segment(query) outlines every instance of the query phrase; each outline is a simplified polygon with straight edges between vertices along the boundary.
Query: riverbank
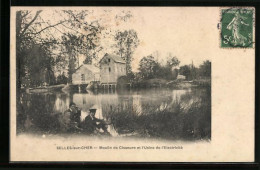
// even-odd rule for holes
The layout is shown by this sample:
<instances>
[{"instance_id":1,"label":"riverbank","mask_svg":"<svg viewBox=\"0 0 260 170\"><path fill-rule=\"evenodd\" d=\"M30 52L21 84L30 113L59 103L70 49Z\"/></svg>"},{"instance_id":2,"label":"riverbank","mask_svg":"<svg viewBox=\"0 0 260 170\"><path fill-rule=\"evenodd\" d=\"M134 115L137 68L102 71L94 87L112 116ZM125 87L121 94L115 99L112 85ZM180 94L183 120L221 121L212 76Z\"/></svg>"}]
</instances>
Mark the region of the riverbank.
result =
<instances>
[{"instance_id":1,"label":"riverbank","mask_svg":"<svg viewBox=\"0 0 260 170\"><path fill-rule=\"evenodd\" d=\"M200 87L210 87L211 85L211 79L197 79L189 81L181 80L173 80L171 81L163 79L147 79L149 80L145 80L138 82L133 82L132 87L133 88L150 88L157 87L162 88L160 87L175 88L183 88Z\"/></svg>"},{"instance_id":2,"label":"riverbank","mask_svg":"<svg viewBox=\"0 0 260 170\"><path fill-rule=\"evenodd\" d=\"M42 87L28 88L26 90L27 93L42 93L55 91L59 91L66 86L64 85L66 84L59 84L59 85L43 86Z\"/></svg>"},{"instance_id":3,"label":"riverbank","mask_svg":"<svg viewBox=\"0 0 260 170\"><path fill-rule=\"evenodd\" d=\"M203 87L211 87L211 79L199 79L188 81L180 80L176 80L170 81L163 79L159 79L155 78L157 79L150 79L137 82L136 82L121 84L118 83L117 86L118 89L125 89L129 88L133 89L152 88L169 88L174 89L178 88L178 89L182 88ZM104 89L104 86L99 85L95 83L95 86L91 85L89 87L85 85L76 85L66 84L68 85L63 84L59 84L59 85L46 86L26 89L27 94L28 93L42 93L58 91L68 92L73 91L79 91L79 86L81 91L92 90L99 90ZM114 90L116 86L111 86Z\"/></svg>"},{"instance_id":4,"label":"riverbank","mask_svg":"<svg viewBox=\"0 0 260 170\"><path fill-rule=\"evenodd\" d=\"M151 138L149 137L153 137L167 139L195 140L206 140L211 139L211 110L210 91L207 89L205 89L200 91L196 90L184 94L180 97L173 101L165 99L162 103L158 103L154 102L151 104L144 104L141 109L134 105L134 107L118 109L120 106L111 109L107 106L103 115L111 120L116 131L120 134L128 133L133 132L137 133L137 136Z\"/></svg>"}]
</instances>

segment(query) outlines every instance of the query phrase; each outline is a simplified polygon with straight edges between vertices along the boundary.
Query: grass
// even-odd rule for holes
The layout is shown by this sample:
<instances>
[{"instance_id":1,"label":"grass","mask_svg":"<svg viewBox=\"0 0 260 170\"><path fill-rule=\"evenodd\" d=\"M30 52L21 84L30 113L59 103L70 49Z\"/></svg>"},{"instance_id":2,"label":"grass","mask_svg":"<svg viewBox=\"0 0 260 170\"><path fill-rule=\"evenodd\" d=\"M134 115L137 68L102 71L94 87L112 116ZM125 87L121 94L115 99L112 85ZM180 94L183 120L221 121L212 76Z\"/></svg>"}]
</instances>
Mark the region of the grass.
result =
<instances>
[{"instance_id":1,"label":"grass","mask_svg":"<svg viewBox=\"0 0 260 170\"><path fill-rule=\"evenodd\" d=\"M111 109L104 114L107 119L110 119L114 127L119 134L132 133L137 134L142 137L152 137L159 138L193 140L200 140L204 139L207 140L211 138L211 109L210 100L205 98L206 99L200 98L196 100L191 99L189 95L184 95L180 101L171 104L167 103L163 107L159 107L156 105L144 105L142 108L142 114L136 110L137 106L130 106L126 108L119 106L114 109Z\"/></svg>"}]
</instances>

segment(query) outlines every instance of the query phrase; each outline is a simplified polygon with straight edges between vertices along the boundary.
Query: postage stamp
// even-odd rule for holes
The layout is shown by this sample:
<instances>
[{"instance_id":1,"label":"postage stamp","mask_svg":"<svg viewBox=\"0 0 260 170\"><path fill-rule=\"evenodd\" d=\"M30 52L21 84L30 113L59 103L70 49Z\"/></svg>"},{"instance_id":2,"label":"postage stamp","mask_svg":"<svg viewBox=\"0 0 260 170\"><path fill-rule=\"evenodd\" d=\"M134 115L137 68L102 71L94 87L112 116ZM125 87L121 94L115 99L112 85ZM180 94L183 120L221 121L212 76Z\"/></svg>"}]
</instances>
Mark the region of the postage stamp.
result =
<instances>
[{"instance_id":1,"label":"postage stamp","mask_svg":"<svg viewBox=\"0 0 260 170\"><path fill-rule=\"evenodd\" d=\"M252 8L228 8L224 9L221 9L221 48L253 48L253 34L254 14L254 9Z\"/></svg>"}]
</instances>

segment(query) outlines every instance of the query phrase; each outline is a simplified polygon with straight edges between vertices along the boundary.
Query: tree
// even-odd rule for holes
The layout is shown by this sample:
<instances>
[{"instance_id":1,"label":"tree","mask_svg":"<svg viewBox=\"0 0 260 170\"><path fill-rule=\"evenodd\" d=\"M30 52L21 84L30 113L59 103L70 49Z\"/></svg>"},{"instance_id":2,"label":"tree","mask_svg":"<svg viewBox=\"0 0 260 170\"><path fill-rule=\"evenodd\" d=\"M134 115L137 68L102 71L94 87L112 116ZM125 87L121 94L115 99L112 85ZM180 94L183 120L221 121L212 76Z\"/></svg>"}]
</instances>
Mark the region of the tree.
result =
<instances>
[{"instance_id":1,"label":"tree","mask_svg":"<svg viewBox=\"0 0 260 170\"><path fill-rule=\"evenodd\" d=\"M164 75L168 76L165 78L169 80L176 79L178 74L178 68L177 70L176 66L179 66L180 62L177 57L174 56L174 58L170 52L166 65L166 73Z\"/></svg>"},{"instance_id":2,"label":"tree","mask_svg":"<svg viewBox=\"0 0 260 170\"><path fill-rule=\"evenodd\" d=\"M174 67L179 65L180 61L175 57L169 57L166 64L159 63L155 58L153 55L148 55L150 56L144 57L140 60L139 67L140 74L141 74L143 79L147 79L156 78L170 80L176 79L178 73L176 68L175 70Z\"/></svg>"},{"instance_id":3,"label":"tree","mask_svg":"<svg viewBox=\"0 0 260 170\"><path fill-rule=\"evenodd\" d=\"M16 51L18 89L24 84L31 85L37 83L39 77L35 76L33 69L27 69L30 68L35 68L39 65L32 66L30 60L34 60L30 55L31 51L37 46L42 50L45 50L44 55L40 55L37 57L47 57L48 59L53 58L52 62L55 62L55 69L62 73L67 66L68 73L73 74L71 73L75 70L78 54L83 54L89 58L90 62L92 58L96 56L96 49L99 45L99 37L98 35L102 29L97 21L87 23L85 19L89 12L85 10L73 11L72 10L54 11L55 14L59 14L63 16L60 20L55 20L55 22L48 20L44 20L41 15L44 11L40 10L35 12L26 10L22 11L17 11L16 16ZM50 78L53 71L54 67L42 64L46 66L46 73L47 71ZM56 50L56 53L52 52Z\"/></svg>"},{"instance_id":4,"label":"tree","mask_svg":"<svg viewBox=\"0 0 260 170\"><path fill-rule=\"evenodd\" d=\"M63 53L67 56L68 60L68 82L70 82L71 84L72 79L72 75L77 67L79 66L79 55L81 54L85 56L85 59L83 63L88 64L92 64L92 60L97 57L97 53L102 49L100 46L100 37L101 31L104 29L100 25L98 21L94 21L89 23L85 22L85 18L88 14L88 12L86 11L75 12L75 11L68 10L63 12L69 14L69 26L65 27L73 31L71 32L73 33L67 33L62 36L62 40L61 44L63 44L65 48L64 47Z\"/></svg>"},{"instance_id":5,"label":"tree","mask_svg":"<svg viewBox=\"0 0 260 170\"><path fill-rule=\"evenodd\" d=\"M137 34L135 30L128 30L124 31L117 31L115 35L116 46L117 50L116 49L116 54L123 58L126 62L126 68L127 74L130 74L132 72L131 61L132 63L132 58L134 51L137 47L139 44L139 40Z\"/></svg>"},{"instance_id":6,"label":"tree","mask_svg":"<svg viewBox=\"0 0 260 170\"><path fill-rule=\"evenodd\" d=\"M173 80L177 79L178 73L179 75L179 70L177 69L173 69L172 72L172 78Z\"/></svg>"},{"instance_id":7,"label":"tree","mask_svg":"<svg viewBox=\"0 0 260 170\"><path fill-rule=\"evenodd\" d=\"M76 56L77 58L77 48L79 43L78 38L78 37L72 34L68 34L63 36L62 37L62 43L65 47L64 55L68 58L68 82L71 83L72 81L72 75L75 71L77 66L76 62L77 62Z\"/></svg>"},{"instance_id":8,"label":"tree","mask_svg":"<svg viewBox=\"0 0 260 170\"><path fill-rule=\"evenodd\" d=\"M45 36L50 34L46 34L43 38L42 33L61 24L66 22L66 20L61 20L54 24L50 24L47 22L43 21L40 15L42 12L42 10L37 11L34 13L31 11L23 10L25 11L16 11L16 50L17 72L17 85L18 89L21 88L21 85L35 85L39 84L39 79L38 81L39 76L36 76L37 67L40 66L41 70L46 69L47 72L52 72L52 66L46 66L46 64L42 65L42 63L39 64L38 62L34 63L30 61L39 61L43 60L48 63L50 61L50 57L52 45L56 43L56 39L50 36ZM35 49L39 49L41 54L40 55L34 54L33 57L31 51L35 51ZM38 64L40 65L33 65Z\"/></svg>"},{"instance_id":9,"label":"tree","mask_svg":"<svg viewBox=\"0 0 260 170\"><path fill-rule=\"evenodd\" d=\"M58 75L56 83L59 84L66 84L68 80L67 79L67 78L64 73L64 71L62 74Z\"/></svg>"},{"instance_id":10,"label":"tree","mask_svg":"<svg viewBox=\"0 0 260 170\"><path fill-rule=\"evenodd\" d=\"M39 86L44 84L45 83L51 85L55 83L55 79L53 71L54 62L52 57L47 53L45 47L41 45L36 44L32 44L32 46L28 52L27 56L26 54L26 59L24 64L25 74L24 79L28 79L30 80L26 85L23 81L23 85L28 86Z\"/></svg>"},{"instance_id":11,"label":"tree","mask_svg":"<svg viewBox=\"0 0 260 170\"><path fill-rule=\"evenodd\" d=\"M142 78L144 79L148 79L155 78L155 76L157 72L159 67L159 63L155 61L154 57L152 55L148 55L150 56L144 57L140 60L139 66L139 70Z\"/></svg>"},{"instance_id":12,"label":"tree","mask_svg":"<svg viewBox=\"0 0 260 170\"><path fill-rule=\"evenodd\" d=\"M185 76L187 80L190 80L191 78L191 71L190 66L186 65L182 66L181 65L179 72L180 74Z\"/></svg>"},{"instance_id":13,"label":"tree","mask_svg":"<svg viewBox=\"0 0 260 170\"><path fill-rule=\"evenodd\" d=\"M173 57L170 52L167 62L167 66L171 67L172 68L178 66L179 66L180 62L177 57Z\"/></svg>"},{"instance_id":14,"label":"tree","mask_svg":"<svg viewBox=\"0 0 260 170\"><path fill-rule=\"evenodd\" d=\"M211 77L211 62L208 60L207 60L203 62L203 64L199 66L199 75L202 77L208 78Z\"/></svg>"}]
</instances>

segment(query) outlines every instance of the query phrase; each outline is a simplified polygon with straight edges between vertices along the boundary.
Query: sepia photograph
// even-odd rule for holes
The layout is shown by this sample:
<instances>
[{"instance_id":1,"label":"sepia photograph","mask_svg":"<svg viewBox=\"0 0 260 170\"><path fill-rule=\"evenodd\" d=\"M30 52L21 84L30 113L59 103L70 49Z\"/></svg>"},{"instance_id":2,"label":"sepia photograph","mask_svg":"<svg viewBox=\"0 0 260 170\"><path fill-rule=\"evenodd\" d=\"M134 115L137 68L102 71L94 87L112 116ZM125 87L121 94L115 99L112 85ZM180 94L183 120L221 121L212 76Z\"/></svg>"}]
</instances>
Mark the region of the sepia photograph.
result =
<instances>
[{"instance_id":1,"label":"sepia photograph","mask_svg":"<svg viewBox=\"0 0 260 170\"><path fill-rule=\"evenodd\" d=\"M217 58L218 50L230 48L243 48L251 50L253 46L253 9L226 9L214 8L213 12L208 8L197 8L115 7L54 8L35 8L31 7L23 8L15 7L12 11L13 29L11 36L13 40L11 44L13 66L11 72L13 76L11 82L15 88L14 108L11 115L12 131L11 140L15 141L11 147L14 160L27 161L32 161L33 155L22 158L26 147L35 149L35 161L85 161L98 160L97 154L105 150L121 150L125 152L143 150L165 150L173 152L184 152L185 148L183 144L194 145L211 145L213 133L212 128L212 75L213 57ZM76 155L75 151L92 153L96 151L95 159L78 156L74 159L65 156L71 153L67 150L73 150L71 154ZM110 158L99 157L101 160L116 161L121 161L118 153ZM169 161L170 157L164 160L160 158L148 159L139 157L135 159L150 161ZM54 159L52 151L63 156ZM136 161L131 152L131 159L127 158L121 160ZM220 64L217 60L215 69ZM209 32L214 27L214 33ZM224 59L221 64L226 65ZM228 75L225 71L222 75Z\"/></svg>"},{"instance_id":2,"label":"sepia photograph","mask_svg":"<svg viewBox=\"0 0 260 170\"><path fill-rule=\"evenodd\" d=\"M150 28L148 33L138 27L135 28L134 22L139 22L140 15L135 14L139 11L115 10L74 10L46 10L32 11L25 10L16 12L17 86L17 134L30 134L44 136L56 135L61 136L65 134L86 136L93 135L117 137L132 137L159 138L173 140L179 139L184 140L210 140L211 134L211 63L206 57L204 61L198 61L192 55L184 57L174 51L169 35L173 34L174 30L168 33L161 33L160 40L168 38L167 43L157 45L153 48L148 48L157 40L152 40L149 34L156 33L155 29L160 29L160 25L156 25L143 15L141 19L147 22L146 26Z\"/></svg>"}]
</instances>

